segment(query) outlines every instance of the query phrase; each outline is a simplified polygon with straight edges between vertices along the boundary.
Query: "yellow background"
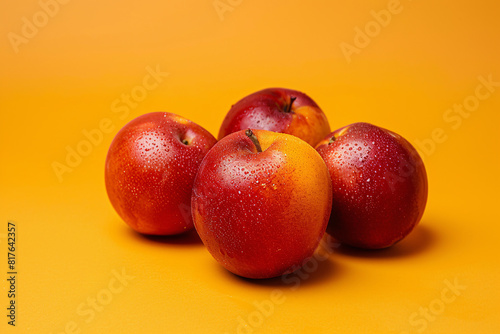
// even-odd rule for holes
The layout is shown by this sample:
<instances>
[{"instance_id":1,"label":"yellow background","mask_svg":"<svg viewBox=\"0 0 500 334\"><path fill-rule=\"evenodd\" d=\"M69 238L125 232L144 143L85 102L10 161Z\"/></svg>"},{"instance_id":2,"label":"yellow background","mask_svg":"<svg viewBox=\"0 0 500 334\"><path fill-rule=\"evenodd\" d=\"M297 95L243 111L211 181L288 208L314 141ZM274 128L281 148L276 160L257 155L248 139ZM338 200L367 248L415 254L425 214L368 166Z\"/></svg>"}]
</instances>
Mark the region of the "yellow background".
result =
<instances>
[{"instance_id":1,"label":"yellow background","mask_svg":"<svg viewBox=\"0 0 500 334\"><path fill-rule=\"evenodd\" d=\"M84 333L349 333L500 333L499 250L499 202L500 86L459 124L445 121L446 110L473 97L481 76L500 82L499 1L403 0L388 24L377 32L372 13L388 8L388 1L308 1L220 0L232 9L219 15L212 0L135 1L75 0L62 5L45 23L37 0L3 1L0 6L0 182L1 332L61 333L66 330ZM134 233L120 220L108 201L103 182L104 160L110 143L119 128L138 115L153 111L169 111L187 117L217 135L219 125L232 103L251 92L271 86L294 88L308 93L327 113L332 130L353 122L366 121L393 130L415 144L438 134L438 142L424 154L430 188L427 210L418 228L406 239L391 249L371 253L338 248L295 288L279 279L260 281L243 280L226 272L214 261L195 235L167 238L145 238ZM6 237L8 220L17 222L17 327L7 326ZM74 149L86 139L82 131L96 129L104 118L111 120L113 127L74 168L57 179L52 163L65 163L68 146ZM148 67L170 73L127 115L113 112L112 102L142 85ZM355 44L356 27L363 30L368 23L373 37L348 60L341 50L341 43ZM14 34L22 36L25 19L33 23L34 16L41 27L15 48L10 40ZM98 297L107 302L92 318L86 313L88 300ZM254 302L265 304L281 293L271 312L259 314ZM123 271L132 278L120 290L114 274ZM456 294L449 294L447 282L462 286ZM435 308L428 318L418 315L422 308Z\"/></svg>"}]
</instances>

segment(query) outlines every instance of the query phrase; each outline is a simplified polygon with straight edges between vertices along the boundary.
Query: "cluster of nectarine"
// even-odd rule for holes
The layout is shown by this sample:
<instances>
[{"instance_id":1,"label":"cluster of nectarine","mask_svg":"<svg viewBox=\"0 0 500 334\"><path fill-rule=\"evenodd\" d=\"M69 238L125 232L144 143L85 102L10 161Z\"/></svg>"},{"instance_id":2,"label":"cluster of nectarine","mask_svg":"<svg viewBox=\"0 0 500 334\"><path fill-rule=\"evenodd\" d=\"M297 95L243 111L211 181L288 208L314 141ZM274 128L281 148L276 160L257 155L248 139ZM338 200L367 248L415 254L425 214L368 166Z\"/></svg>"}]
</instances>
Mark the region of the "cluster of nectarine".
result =
<instances>
[{"instance_id":1,"label":"cluster of nectarine","mask_svg":"<svg viewBox=\"0 0 500 334\"><path fill-rule=\"evenodd\" d=\"M229 271L247 278L269 278L291 272L312 256L326 230L339 242L352 246L370 249L389 247L409 234L422 217L427 199L427 176L422 160L409 142L394 132L366 123L351 124L332 132L325 114L311 98L298 91L275 88L262 90L245 97L231 107L220 128L218 141L202 127L180 116L164 112L145 114L131 121L120 130L112 142L106 159L105 176L106 189L112 205L124 221L138 233L158 235L178 234L194 228L213 257Z\"/></svg>"}]
</instances>

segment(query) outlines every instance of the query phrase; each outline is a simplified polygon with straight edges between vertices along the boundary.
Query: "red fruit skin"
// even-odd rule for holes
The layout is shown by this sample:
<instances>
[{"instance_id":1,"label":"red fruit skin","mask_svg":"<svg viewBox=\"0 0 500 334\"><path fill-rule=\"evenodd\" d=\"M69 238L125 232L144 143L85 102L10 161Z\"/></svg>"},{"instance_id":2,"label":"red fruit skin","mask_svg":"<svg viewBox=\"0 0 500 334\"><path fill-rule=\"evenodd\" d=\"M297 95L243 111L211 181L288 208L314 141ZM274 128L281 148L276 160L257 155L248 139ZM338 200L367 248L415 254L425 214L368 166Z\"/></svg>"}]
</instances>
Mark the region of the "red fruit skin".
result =
<instances>
[{"instance_id":1,"label":"red fruit skin","mask_svg":"<svg viewBox=\"0 0 500 334\"><path fill-rule=\"evenodd\" d=\"M110 146L105 165L105 181L107 193L111 203L119 215L131 228L140 233L154 235L170 235L182 233L193 228L190 205L192 186L200 163L205 155L217 141L209 132L193 122L174 114L163 112L153 112L138 117L127 124L117 133ZM181 141L188 141L187 145Z\"/></svg>"},{"instance_id":2,"label":"red fruit skin","mask_svg":"<svg viewBox=\"0 0 500 334\"><path fill-rule=\"evenodd\" d=\"M316 148L327 164L331 176L333 188L333 199L332 212L327 230L329 234L342 243L357 247L368 249L386 248L401 240L410 233L420 220L424 212L427 200L428 186L426 171L423 162L414 147L401 136L391 131L366 123L355 123L339 129L328 135Z\"/></svg>"},{"instance_id":3,"label":"red fruit skin","mask_svg":"<svg viewBox=\"0 0 500 334\"><path fill-rule=\"evenodd\" d=\"M224 138L215 145L206 156L201 165L194 184L192 198L192 211L196 229L204 244L215 259L228 270L237 275L257 279L276 277L299 268L305 260L312 256L325 232L331 210L331 180L324 161L311 146L294 136L260 130L253 130L260 142L263 152L257 153L255 146L242 130Z\"/></svg>"},{"instance_id":4,"label":"red fruit skin","mask_svg":"<svg viewBox=\"0 0 500 334\"><path fill-rule=\"evenodd\" d=\"M294 90L282 88L268 88L249 95L242 99L232 106L222 123L218 137L219 140L231 133L249 128L265 130L290 134L298 137L307 142L314 147L320 141L330 132L330 127L326 116L316 103L308 96L301 92ZM292 97L296 97L290 107ZM290 112L285 112L286 108L290 108Z\"/></svg>"}]
</instances>

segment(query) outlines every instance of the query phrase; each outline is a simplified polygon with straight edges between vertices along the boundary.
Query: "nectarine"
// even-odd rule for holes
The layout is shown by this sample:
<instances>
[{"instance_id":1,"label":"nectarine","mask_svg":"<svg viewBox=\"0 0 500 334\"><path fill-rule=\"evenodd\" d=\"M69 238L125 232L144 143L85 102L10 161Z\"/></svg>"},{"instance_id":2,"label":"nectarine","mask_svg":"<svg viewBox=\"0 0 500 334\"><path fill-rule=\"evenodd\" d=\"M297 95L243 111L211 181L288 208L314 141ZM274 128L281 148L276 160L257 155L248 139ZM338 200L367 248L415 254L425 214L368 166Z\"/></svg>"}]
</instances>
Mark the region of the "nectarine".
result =
<instances>
[{"instance_id":1,"label":"nectarine","mask_svg":"<svg viewBox=\"0 0 500 334\"><path fill-rule=\"evenodd\" d=\"M235 274L249 278L268 278L278 276L296 269L313 254L325 231L331 211L331 182L327 167L319 154L307 143L294 136L262 130L243 130L228 135L218 142L208 153L201 164L193 186L192 203L192 210L195 227L204 244L215 259L227 269Z\"/></svg>"},{"instance_id":2,"label":"nectarine","mask_svg":"<svg viewBox=\"0 0 500 334\"><path fill-rule=\"evenodd\" d=\"M373 249L389 247L409 234L421 219L426 205L428 188L426 171L421 158L411 144L399 135L391 131L366 123L355 123L334 131L318 144L317 150L326 162L331 176L333 188L333 201L332 212L327 230L335 238L342 243L362 248Z\"/></svg>"},{"instance_id":3,"label":"nectarine","mask_svg":"<svg viewBox=\"0 0 500 334\"><path fill-rule=\"evenodd\" d=\"M136 231L144 234L163 235L177 234L192 229L193 225L190 207L192 186L200 163L207 152L217 141L206 129L180 116L164 112L156 112L140 116L125 125L114 138L108 152L105 169L105 182L108 195L112 205L123 220Z\"/></svg>"}]
</instances>

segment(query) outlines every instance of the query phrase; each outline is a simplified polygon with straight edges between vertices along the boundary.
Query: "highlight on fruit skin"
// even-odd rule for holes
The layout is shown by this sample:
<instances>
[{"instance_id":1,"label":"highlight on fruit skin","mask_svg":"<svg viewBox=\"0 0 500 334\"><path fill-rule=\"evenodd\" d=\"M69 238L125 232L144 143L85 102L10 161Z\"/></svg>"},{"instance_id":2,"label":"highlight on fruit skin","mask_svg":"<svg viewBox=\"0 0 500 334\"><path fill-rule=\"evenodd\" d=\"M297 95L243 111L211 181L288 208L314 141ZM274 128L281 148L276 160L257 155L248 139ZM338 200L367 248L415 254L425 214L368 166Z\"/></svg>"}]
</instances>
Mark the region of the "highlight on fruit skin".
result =
<instances>
[{"instance_id":1,"label":"highlight on fruit skin","mask_svg":"<svg viewBox=\"0 0 500 334\"><path fill-rule=\"evenodd\" d=\"M331 131L327 117L314 100L304 93L296 90L281 88L268 88L253 93L243 98L233 105L225 117L219 131L218 138L219 140L231 133L250 128L290 134L300 138L308 143L313 147Z\"/></svg>"},{"instance_id":2,"label":"highlight on fruit skin","mask_svg":"<svg viewBox=\"0 0 500 334\"><path fill-rule=\"evenodd\" d=\"M117 133L110 146L105 163L105 183L109 200L118 214L131 228L140 233L154 235L172 235L182 233L193 229L191 210L191 189L200 163L205 155L217 141L206 129L185 118L168 112L153 112L138 117L128 123Z\"/></svg>"},{"instance_id":3,"label":"highlight on fruit skin","mask_svg":"<svg viewBox=\"0 0 500 334\"><path fill-rule=\"evenodd\" d=\"M428 182L424 163L415 148L403 137L389 130L366 123L355 123L336 130L325 137L316 147L328 167L332 181L332 191L333 205L327 232L340 242L351 246L368 249L377 249L389 247L406 237L420 221L424 212L428 195Z\"/></svg>"},{"instance_id":4,"label":"highlight on fruit skin","mask_svg":"<svg viewBox=\"0 0 500 334\"><path fill-rule=\"evenodd\" d=\"M193 186L192 199L192 210L195 227L201 239L215 260L231 272L242 277L258 279L275 277L295 270L312 256L325 232L331 210L331 182L327 167L317 152L308 144L295 136L263 130L247 129L230 134L213 146L201 164Z\"/></svg>"}]
</instances>

